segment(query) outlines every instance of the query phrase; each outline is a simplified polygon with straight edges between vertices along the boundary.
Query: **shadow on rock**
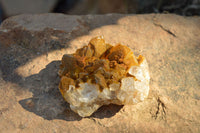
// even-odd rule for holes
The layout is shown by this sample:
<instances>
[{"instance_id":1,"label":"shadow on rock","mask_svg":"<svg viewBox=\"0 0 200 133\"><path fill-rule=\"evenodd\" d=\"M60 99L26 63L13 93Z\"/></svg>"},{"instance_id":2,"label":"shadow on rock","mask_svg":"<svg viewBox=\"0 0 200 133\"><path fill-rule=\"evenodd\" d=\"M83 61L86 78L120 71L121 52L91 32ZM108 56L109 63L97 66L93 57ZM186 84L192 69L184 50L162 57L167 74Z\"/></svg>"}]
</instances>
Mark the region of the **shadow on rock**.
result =
<instances>
[{"instance_id":1,"label":"shadow on rock","mask_svg":"<svg viewBox=\"0 0 200 133\"><path fill-rule=\"evenodd\" d=\"M78 38L90 34L90 32L103 26L109 25L113 25L117 24L119 19L120 19L126 16L117 14L110 15L99 15L95 16L91 15L81 16L68 16L60 14L45 14L43 15L21 15L17 17L8 19L1 24L0 29L0 68L2 73L2 77L6 82L10 82L19 85L22 90L13 88L16 92L16 95L21 93L23 90L32 92L33 96L32 98L26 99L19 101L19 102L23 108L40 116L46 119L50 120L54 119L75 120L80 120L81 118L75 113L70 110L69 106L63 99L58 89L59 77L57 74L60 62L58 61L54 61L48 64L45 69L42 70L37 74L24 78L17 74L15 70L21 66L23 66L40 56L44 55L48 56L48 53L52 52L56 50L67 49L73 47L71 42L72 42ZM120 106L111 105L104 107L100 108L92 117L102 118L106 117L110 117L114 115L122 107ZM44 23L44 19L46 21L51 23ZM28 24L26 20L30 20ZM33 64L36 65L43 65L41 64ZM43 19L36 19L41 18Z\"/></svg>"},{"instance_id":2,"label":"shadow on rock","mask_svg":"<svg viewBox=\"0 0 200 133\"><path fill-rule=\"evenodd\" d=\"M19 101L20 105L25 109L38 115L48 120L59 119L67 120L68 121L78 121L82 119L79 115L73 112L70 108L68 103L64 101L64 100L61 95L58 88L59 81L60 79L57 72L58 72L60 61L53 61L47 65L45 69L41 70L38 74L32 75L24 79L21 79L19 83L23 88L26 88L33 93L33 97ZM113 117L122 107L123 106L113 105L112 104L107 106L103 106L96 111L91 117L99 118L99 119Z\"/></svg>"}]
</instances>

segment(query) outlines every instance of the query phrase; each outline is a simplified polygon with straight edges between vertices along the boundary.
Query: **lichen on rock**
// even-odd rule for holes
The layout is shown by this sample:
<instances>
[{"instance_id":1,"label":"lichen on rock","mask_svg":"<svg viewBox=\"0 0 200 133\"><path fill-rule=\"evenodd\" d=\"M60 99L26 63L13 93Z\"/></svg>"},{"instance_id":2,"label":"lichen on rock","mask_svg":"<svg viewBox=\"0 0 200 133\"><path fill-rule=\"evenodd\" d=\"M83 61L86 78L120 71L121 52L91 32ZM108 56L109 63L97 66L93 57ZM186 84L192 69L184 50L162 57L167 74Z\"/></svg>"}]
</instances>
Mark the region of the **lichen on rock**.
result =
<instances>
[{"instance_id":1,"label":"lichen on rock","mask_svg":"<svg viewBox=\"0 0 200 133\"><path fill-rule=\"evenodd\" d=\"M91 40L88 45L83 47L79 49L73 54L67 54L63 56L61 65L60 66L59 74L61 78L59 86L60 91L65 100L69 103L72 110L77 113L82 117L86 117L90 115L103 105L107 105L112 103L117 105L134 104L144 100L148 96L149 90L149 84L150 78L148 69L148 65L146 59L141 55L135 57L132 50L126 46L120 44L113 46L105 42L105 40L101 37L96 37Z\"/></svg>"}]
</instances>

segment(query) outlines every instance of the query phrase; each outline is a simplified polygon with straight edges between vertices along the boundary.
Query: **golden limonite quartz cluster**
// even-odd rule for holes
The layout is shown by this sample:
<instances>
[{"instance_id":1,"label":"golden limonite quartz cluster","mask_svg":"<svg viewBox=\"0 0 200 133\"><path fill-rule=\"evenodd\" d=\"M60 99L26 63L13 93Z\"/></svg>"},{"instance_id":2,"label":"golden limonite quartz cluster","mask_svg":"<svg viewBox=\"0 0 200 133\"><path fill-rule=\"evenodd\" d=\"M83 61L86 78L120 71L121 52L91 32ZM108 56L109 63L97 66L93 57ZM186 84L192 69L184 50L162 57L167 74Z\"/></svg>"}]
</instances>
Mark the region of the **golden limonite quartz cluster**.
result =
<instances>
[{"instance_id":1,"label":"golden limonite quartz cluster","mask_svg":"<svg viewBox=\"0 0 200 133\"><path fill-rule=\"evenodd\" d=\"M141 55L135 57L132 50L126 46L119 44L113 46L105 42L105 40L101 37L96 37L91 40L88 45L83 47L79 49L73 54L67 54L63 56L61 65L60 66L59 74L61 78L59 85L60 91L65 100L69 103L72 110L77 113L82 117L86 117L90 115L103 105L114 104L120 105L131 104L135 104L139 102L144 100L148 95L149 91L149 83L150 79L149 75L148 66L146 59Z\"/></svg>"}]
</instances>

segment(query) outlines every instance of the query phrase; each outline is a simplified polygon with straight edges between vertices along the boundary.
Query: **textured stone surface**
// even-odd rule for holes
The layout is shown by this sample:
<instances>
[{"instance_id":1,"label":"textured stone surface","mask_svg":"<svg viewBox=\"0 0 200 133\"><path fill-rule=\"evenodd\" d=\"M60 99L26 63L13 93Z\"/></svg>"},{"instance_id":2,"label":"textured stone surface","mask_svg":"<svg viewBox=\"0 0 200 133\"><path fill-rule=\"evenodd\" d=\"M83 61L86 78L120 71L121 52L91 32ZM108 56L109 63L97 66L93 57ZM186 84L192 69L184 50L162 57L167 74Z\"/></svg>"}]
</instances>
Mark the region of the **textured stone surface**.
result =
<instances>
[{"instance_id":1,"label":"textured stone surface","mask_svg":"<svg viewBox=\"0 0 200 133\"><path fill-rule=\"evenodd\" d=\"M10 18L4 21L0 28L0 92L0 132L62 132L66 131L75 132L200 132L200 72L200 36L200 17L183 17L171 14L130 15L131 16L113 14L92 16L68 16L60 14L45 14L41 15L22 15ZM91 38L99 35L103 35L108 43L113 44L120 43L126 45L134 50L136 57L140 54L144 55L147 59L149 66L151 78L150 85L150 92L148 98L139 104L133 105L118 106L112 105L102 107L90 117L86 118L81 118L69 108L69 106L63 99L58 89L59 79L57 72L59 68L60 60L64 54L74 53L76 49L86 45Z\"/></svg>"},{"instance_id":2,"label":"textured stone surface","mask_svg":"<svg viewBox=\"0 0 200 133\"><path fill-rule=\"evenodd\" d=\"M59 85L60 91L65 100L69 103L72 110L77 113L82 117L91 116L97 109L103 105L116 104L118 105L135 104L144 100L148 96L149 92L149 83L150 79L147 61L142 55L136 57L131 49L126 46L119 44L113 46L105 42L103 36L99 36L91 39L88 44L79 49L77 49L75 53L71 54L67 54L63 55L59 71L59 75L61 78Z\"/></svg>"}]
</instances>

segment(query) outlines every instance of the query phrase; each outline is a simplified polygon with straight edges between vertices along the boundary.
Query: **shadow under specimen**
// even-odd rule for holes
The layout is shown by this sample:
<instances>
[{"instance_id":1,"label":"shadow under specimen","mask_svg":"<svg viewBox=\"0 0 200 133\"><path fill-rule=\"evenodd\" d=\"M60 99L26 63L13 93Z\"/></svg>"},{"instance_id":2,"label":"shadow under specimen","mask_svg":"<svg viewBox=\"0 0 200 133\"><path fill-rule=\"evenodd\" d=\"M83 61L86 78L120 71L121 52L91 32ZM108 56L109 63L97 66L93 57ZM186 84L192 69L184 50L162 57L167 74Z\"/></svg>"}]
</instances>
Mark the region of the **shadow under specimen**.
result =
<instances>
[{"instance_id":1,"label":"shadow under specimen","mask_svg":"<svg viewBox=\"0 0 200 133\"><path fill-rule=\"evenodd\" d=\"M59 77L57 73L59 68L60 62L61 61L53 61L47 65L45 69L41 70L38 74L32 75L28 77L23 80L21 80L19 84L24 88L28 88L33 94L33 97L19 101L20 105L25 109L38 115L44 118L49 120L56 119L61 119L69 121L81 120L82 118L71 110L68 103L62 98L62 96L59 91L58 86L60 78ZM114 116L122 107L123 106L116 105L110 104L112 105L103 106L96 111L91 117L103 119L101 118L108 118Z\"/></svg>"}]
</instances>

